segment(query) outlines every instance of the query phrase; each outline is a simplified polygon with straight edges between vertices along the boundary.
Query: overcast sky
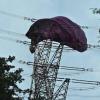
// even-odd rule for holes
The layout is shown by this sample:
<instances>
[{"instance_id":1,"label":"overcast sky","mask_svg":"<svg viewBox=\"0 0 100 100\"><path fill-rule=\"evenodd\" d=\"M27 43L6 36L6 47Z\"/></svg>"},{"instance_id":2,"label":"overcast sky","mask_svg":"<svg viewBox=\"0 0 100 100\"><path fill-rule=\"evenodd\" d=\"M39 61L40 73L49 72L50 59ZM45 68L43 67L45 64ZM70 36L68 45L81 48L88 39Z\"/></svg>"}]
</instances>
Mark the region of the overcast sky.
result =
<instances>
[{"instance_id":1,"label":"overcast sky","mask_svg":"<svg viewBox=\"0 0 100 100\"><path fill-rule=\"evenodd\" d=\"M100 25L100 15L93 15L91 10L88 8L95 8L95 7L99 8L100 6L100 1L94 0L0 0L0 54L1 57L7 57L10 55L15 55L17 60L33 61L33 55L30 53L27 45L19 44L15 42L10 39L22 40L25 40L30 41L24 36L27 31L32 23L33 22L23 20L23 19L2 14L1 11L2 11L22 16L27 16L27 17L39 19L40 18L49 18L57 16L65 16L67 17L78 24L82 26L88 26L91 28L87 29L83 29L86 35L88 40L88 44L97 44L98 38L97 40L98 33L98 29ZM68 51L70 52L63 52L63 56L62 58L61 65L70 66L82 67L87 68L93 68L95 72L86 72L80 73L60 70L60 73L64 73L64 75L60 74L59 73L60 77L80 79L87 80L91 80L100 81L99 72L100 74L100 59L99 52L100 54L100 49L99 49L93 48L95 49L89 49L83 53ZM85 85L70 83L67 99L68 100L100 100L100 86L99 88L95 86L95 88L93 86L89 85ZM17 67L17 68L21 67L25 70L23 74L26 80L21 86L24 88L25 87L30 87L31 78L30 76L32 73L32 66L28 66L14 62ZM77 88L85 87L94 88L94 89L92 89L81 91L74 88L78 87ZM1 31L1 29L3 29L16 32L16 34L9 34L5 33L6 32ZM2 37L7 37L11 39L4 38L1 38ZM17 34L18 33L20 33L24 35ZM58 83L59 85L62 83ZM67 74L69 75L65 75L65 74Z\"/></svg>"}]
</instances>

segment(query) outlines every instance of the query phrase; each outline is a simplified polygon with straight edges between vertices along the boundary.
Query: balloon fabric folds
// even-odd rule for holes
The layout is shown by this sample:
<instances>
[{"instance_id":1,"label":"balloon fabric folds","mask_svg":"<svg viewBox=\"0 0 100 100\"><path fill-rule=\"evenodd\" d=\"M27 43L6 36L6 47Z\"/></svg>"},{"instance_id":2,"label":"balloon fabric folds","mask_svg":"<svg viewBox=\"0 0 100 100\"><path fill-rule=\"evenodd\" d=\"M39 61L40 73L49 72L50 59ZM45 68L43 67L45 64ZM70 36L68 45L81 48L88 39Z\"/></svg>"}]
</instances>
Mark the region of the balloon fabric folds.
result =
<instances>
[{"instance_id":1,"label":"balloon fabric folds","mask_svg":"<svg viewBox=\"0 0 100 100\"><path fill-rule=\"evenodd\" d=\"M30 28L26 34L26 36L34 42L34 46L35 45L44 40L49 39L52 41L55 41L61 43L63 45L69 46L70 47L77 51L82 52L86 50L87 50L87 39L84 32L80 27L80 26L73 22L69 19L65 17L61 16L57 16L57 17L50 18L40 19L36 21L36 22L32 24Z\"/></svg>"}]
</instances>

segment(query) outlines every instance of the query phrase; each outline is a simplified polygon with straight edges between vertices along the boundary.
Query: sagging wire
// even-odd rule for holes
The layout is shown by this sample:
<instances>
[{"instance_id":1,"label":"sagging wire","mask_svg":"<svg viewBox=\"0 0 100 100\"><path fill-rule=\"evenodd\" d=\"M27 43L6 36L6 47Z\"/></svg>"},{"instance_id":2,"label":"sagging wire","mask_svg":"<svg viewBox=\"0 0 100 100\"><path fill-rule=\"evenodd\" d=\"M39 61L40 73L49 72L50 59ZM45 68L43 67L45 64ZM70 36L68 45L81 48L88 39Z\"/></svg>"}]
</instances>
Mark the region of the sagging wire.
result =
<instances>
[{"instance_id":1,"label":"sagging wire","mask_svg":"<svg viewBox=\"0 0 100 100\"><path fill-rule=\"evenodd\" d=\"M71 71L66 73L66 72L63 72L63 73L62 72L59 72L59 75L63 75L64 76L66 75L67 76L79 75L82 74L82 72L95 72L95 70L93 68L79 68L79 67L71 67L71 66L61 66L59 67L60 70L64 70L65 71L66 70L66 71ZM33 65L33 62L30 62L30 61L28 62L29 61L17 60L18 63L20 63L20 64L24 64L29 66L35 66ZM48 65L39 65L39 66L48 66ZM74 72L75 70L76 72ZM38 65L38 64L37 64Z\"/></svg>"},{"instance_id":2,"label":"sagging wire","mask_svg":"<svg viewBox=\"0 0 100 100\"><path fill-rule=\"evenodd\" d=\"M86 87L69 87L70 90L79 91L90 91L98 88L96 87L98 86L90 86ZM60 86L56 84L55 86L58 87Z\"/></svg>"},{"instance_id":3,"label":"sagging wire","mask_svg":"<svg viewBox=\"0 0 100 100\"><path fill-rule=\"evenodd\" d=\"M21 43L25 45L31 45L31 43L27 41L17 40L15 40L11 38L5 37L1 37L0 35L0 39L4 39L4 38L10 41L16 41L17 43ZM0 31L4 32L8 34L17 35L24 36L24 34L19 33L10 31L8 30L0 29ZM88 48L91 48L89 49L94 48L100 49L100 45L94 45L88 44ZM74 50L73 49L66 46L64 46L64 52L67 51L71 51L69 50L76 51ZM55 49L57 49L58 45L57 47L58 43L52 43L54 44L53 47ZM39 45L42 46L42 44Z\"/></svg>"},{"instance_id":4,"label":"sagging wire","mask_svg":"<svg viewBox=\"0 0 100 100\"><path fill-rule=\"evenodd\" d=\"M94 71L93 68L85 68L73 67L69 66L71 67L67 66L60 66L60 69L68 70L72 70L73 71L74 70L84 72L93 72ZM18 63L29 65L33 66L33 62L29 61L27 61L19 60ZM40 65L43 66L49 66L47 65Z\"/></svg>"},{"instance_id":5,"label":"sagging wire","mask_svg":"<svg viewBox=\"0 0 100 100\"><path fill-rule=\"evenodd\" d=\"M0 10L0 13L4 15L13 17L25 20L33 22L37 21L39 19L33 18L22 16L15 14L4 11ZM82 25L84 26L79 26L83 29L99 29L97 27L91 26L86 26Z\"/></svg>"},{"instance_id":6,"label":"sagging wire","mask_svg":"<svg viewBox=\"0 0 100 100\"><path fill-rule=\"evenodd\" d=\"M90 81L84 80L74 79L70 79L71 81L69 82L81 84L85 84L86 86L86 84L96 86L100 86L100 81ZM62 81L67 78L63 78L59 77L58 76L57 81ZM33 75L32 74L32 76L33 76ZM1 77L0 76L0 78L1 78Z\"/></svg>"},{"instance_id":7,"label":"sagging wire","mask_svg":"<svg viewBox=\"0 0 100 100\"><path fill-rule=\"evenodd\" d=\"M25 37L25 34L23 34L15 32L8 30L4 29L0 29L0 32L3 32L9 35L11 34L12 35L22 36Z\"/></svg>"},{"instance_id":8,"label":"sagging wire","mask_svg":"<svg viewBox=\"0 0 100 100\"><path fill-rule=\"evenodd\" d=\"M73 83L85 84L94 85L100 86L100 81L93 81L83 80L75 79L71 79L69 80ZM58 77L57 80L60 81L64 80L65 78Z\"/></svg>"},{"instance_id":9,"label":"sagging wire","mask_svg":"<svg viewBox=\"0 0 100 100\"><path fill-rule=\"evenodd\" d=\"M66 75L68 76L79 75L83 73L79 72L65 72L67 73L62 72L64 73L59 73L59 75L61 75L65 76ZM73 70L76 71L78 70ZM61 68L60 67L60 69L61 69Z\"/></svg>"},{"instance_id":10,"label":"sagging wire","mask_svg":"<svg viewBox=\"0 0 100 100\"><path fill-rule=\"evenodd\" d=\"M5 33L9 35L14 35L21 36L25 37L25 34L15 32L8 30L4 29L0 29L0 31ZM88 48L100 48L100 45L94 45L88 44ZM64 47L64 50L73 50L74 51L73 49L69 48L66 46L66 49ZM54 46L55 50L57 47L56 45L58 45L58 43L54 43L53 41L53 44L55 44L55 48ZM98 43L100 43L100 40L98 40ZM100 33L100 28L99 31ZM98 38L99 38L99 37L98 36ZM31 44L31 43L30 42L30 44Z\"/></svg>"},{"instance_id":11,"label":"sagging wire","mask_svg":"<svg viewBox=\"0 0 100 100\"><path fill-rule=\"evenodd\" d=\"M100 87L100 82L98 81L94 81L82 80L75 79L71 79L70 78L71 82L76 83L88 84L95 85L99 85ZM16 60L14 56L13 57L9 56L10 57L6 58L7 60L11 61ZM65 78L58 77L57 79L64 80ZM33 65L33 63L31 62L28 63ZM19 62L21 61L20 59ZM34 76L33 74L32 76ZM25 63L25 62L24 61L24 63ZM70 68L70 67L69 66L69 68ZM71 68L72 68L72 67L71 66ZM82 69L83 69L83 68L82 67Z\"/></svg>"},{"instance_id":12,"label":"sagging wire","mask_svg":"<svg viewBox=\"0 0 100 100\"><path fill-rule=\"evenodd\" d=\"M0 36L0 39L7 40L19 43L30 46L31 44L32 43L28 41L24 41L16 39L15 39L5 36ZM67 47L63 50L73 50L74 52L74 50L68 47ZM55 49L58 47L56 45L59 45L56 43L52 43L55 44L55 46L52 47ZM40 47L44 45L43 44L39 44ZM9 34L8 31L3 31L6 32ZM23 34L20 35L25 36ZM13 33L12 31L11 34ZM15 31L14 33L16 34ZM9 32L10 32L10 31L9 30Z\"/></svg>"},{"instance_id":13,"label":"sagging wire","mask_svg":"<svg viewBox=\"0 0 100 100\"><path fill-rule=\"evenodd\" d=\"M70 98L71 96L72 98L75 97L79 97L84 98L82 97L89 98L100 98L100 95L80 95L76 94L72 94L67 96Z\"/></svg>"},{"instance_id":14,"label":"sagging wire","mask_svg":"<svg viewBox=\"0 0 100 100\"><path fill-rule=\"evenodd\" d=\"M77 91L88 91L96 89L98 87L91 86L93 87L70 87L69 89Z\"/></svg>"},{"instance_id":15,"label":"sagging wire","mask_svg":"<svg viewBox=\"0 0 100 100\"><path fill-rule=\"evenodd\" d=\"M100 86L100 82L98 81L94 81L82 80L75 79L71 79L73 83L77 83L88 84Z\"/></svg>"},{"instance_id":16,"label":"sagging wire","mask_svg":"<svg viewBox=\"0 0 100 100\"><path fill-rule=\"evenodd\" d=\"M21 43L25 45L29 45L30 47L31 43L31 42L26 41L18 40L11 38L0 36L0 39L6 39L4 40L14 41L18 43ZM100 49L100 45L94 45L88 44L88 48L90 49L95 48ZM73 50L73 49L66 46L64 46L64 52L67 51L71 51L69 50L74 51L76 50ZM55 49L57 49L58 45L57 47L58 43L52 43L54 44L53 47ZM39 44L41 46L44 44ZM56 44L56 45L55 46L55 44Z\"/></svg>"},{"instance_id":17,"label":"sagging wire","mask_svg":"<svg viewBox=\"0 0 100 100\"><path fill-rule=\"evenodd\" d=\"M3 29L0 29L0 31L8 34L15 35L24 36L25 38L25 34L23 34L11 31ZM100 45L94 45L88 44L88 48L100 48ZM54 45L55 43L55 48L59 46L56 46L59 44L57 42L53 42ZM66 46L65 48L69 49L67 50L72 50L72 49ZM41 43L40 45L42 45Z\"/></svg>"},{"instance_id":18,"label":"sagging wire","mask_svg":"<svg viewBox=\"0 0 100 100\"><path fill-rule=\"evenodd\" d=\"M7 12L0 10L0 12L1 14L13 17L25 20L33 22L34 22L38 19L33 18L29 18L29 17L22 16L15 14Z\"/></svg>"},{"instance_id":19,"label":"sagging wire","mask_svg":"<svg viewBox=\"0 0 100 100\"><path fill-rule=\"evenodd\" d=\"M90 85L95 86L100 86L100 81L92 81L84 80L74 79L70 79L71 81L70 82L77 84L81 84L88 85L86 84ZM57 77L57 81L59 81L57 82L65 80L66 78L61 77ZM31 76L34 78L34 77L33 73Z\"/></svg>"},{"instance_id":20,"label":"sagging wire","mask_svg":"<svg viewBox=\"0 0 100 100\"><path fill-rule=\"evenodd\" d=\"M11 38L9 37L4 36L0 36L0 39L5 40L6 40L18 43L29 46L31 45L31 42L25 41L20 40ZM70 48L66 48L65 47L64 52L67 51L73 50L74 52L74 50ZM53 49L57 49L57 46L53 46ZM38 45L41 47L42 47L43 44Z\"/></svg>"},{"instance_id":21,"label":"sagging wire","mask_svg":"<svg viewBox=\"0 0 100 100\"><path fill-rule=\"evenodd\" d=\"M5 33L13 35L17 35L26 37L25 34L20 33L11 31L9 30L4 29L0 29L0 31ZM88 48L90 47L94 47L90 44L88 44ZM53 44L59 44L55 42L54 42ZM94 46L95 46L95 45L94 44Z\"/></svg>"},{"instance_id":22,"label":"sagging wire","mask_svg":"<svg viewBox=\"0 0 100 100\"><path fill-rule=\"evenodd\" d=\"M62 69L62 70L71 70L71 71L77 71L77 72L95 72L96 71L97 72L98 70L97 71L92 68L89 67L89 68L84 68L84 67L83 68L82 67L76 67L76 66L60 66L59 69ZM24 64L29 66L34 66L33 62L30 61L24 61L24 60L17 60L18 63L20 63L20 64ZM48 65L39 65L39 66L48 66ZM74 74L79 74L79 73L74 73ZM68 75L68 73L66 75ZM38 64L37 64L38 65ZM61 74L61 73L60 73Z\"/></svg>"},{"instance_id":23,"label":"sagging wire","mask_svg":"<svg viewBox=\"0 0 100 100\"><path fill-rule=\"evenodd\" d=\"M93 68L83 68L75 67L69 66L71 67L65 66L61 66L62 69L73 70L82 71L86 71L93 72L94 71Z\"/></svg>"},{"instance_id":24,"label":"sagging wire","mask_svg":"<svg viewBox=\"0 0 100 100\"><path fill-rule=\"evenodd\" d=\"M76 98L74 97L78 98L76 97L85 98L98 98L99 100L100 96L100 95L84 95L72 94L68 94L67 98L74 98L72 97ZM29 97L28 96L24 96L23 98L27 98L28 100ZM23 100L24 100L25 99L23 99Z\"/></svg>"},{"instance_id":25,"label":"sagging wire","mask_svg":"<svg viewBox=\"0 0 100 100\"><path fill-rule=\"evenodd\" d=\"M18 43L26 45L30 45L30 42L26 41L24 41L12 38L4 36L0 36L0 39L5 40L6 40Z\"/></svg>"},{"instance_id":26,"label":"sagging wire","mask_svg":"<svg viewBox=\"0 0 100 100\"><path fill-rule=\"evenodd\" d=\"M71 71L68 73L69 72L65 73L67 72L61 73L59 71L59 75L63 75L61 74L69 76L82 74L82 72L93 72L95 71L91 68L84 68L74 67L64 66L60 66L60 68L58 69L63 70ZM30 66L31 66L31 69L34 65L32 64L34 63L29 61L17 60L15 59L18 63L23 64ZM48 65L44 65L42 66L46 66ZM74 72L75 71L77 72Z\"/></svg>"},{"instance_id":27,"label":"sagging wire","mask_svg":"<svg viewBox=\"0 0 100 100\"><path fill-rule=\"evenodd\" d=\"M70 90L81 91L90 91L96 89L98 89L97 86L100 86L100 82L98 81L93 81L81 80L75 79L71 79L72 81L70 82L75 83L85 84L86 86L86 84L91 85L97 85L95 86L82 87L69 87ZM33 77L34 79L33 75L23 74L24 75L26 76L24 77ZM59 87L59 85L54 85L57 87ZM66 79L64 78L58 78L61 79Z\"/></svg>"}]
</instances>

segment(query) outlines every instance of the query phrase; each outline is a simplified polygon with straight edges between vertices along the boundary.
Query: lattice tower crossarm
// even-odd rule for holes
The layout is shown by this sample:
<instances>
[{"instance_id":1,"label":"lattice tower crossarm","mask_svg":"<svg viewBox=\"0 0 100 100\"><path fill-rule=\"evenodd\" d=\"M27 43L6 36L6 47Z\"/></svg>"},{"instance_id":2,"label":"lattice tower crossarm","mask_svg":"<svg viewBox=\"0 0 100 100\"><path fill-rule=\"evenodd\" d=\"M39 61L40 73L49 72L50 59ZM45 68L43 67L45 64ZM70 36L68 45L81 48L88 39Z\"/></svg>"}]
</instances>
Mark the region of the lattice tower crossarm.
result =
<instances>
[{"instance_id":1,"label":"lattice tower crossarm","mask_svg":"<svg viewBox=\"0 0 100 100\"><path fill-rule=\"evenodd\" d=\"M66 100L68 89L69 84L70 80L71 79L66 78L62 84L55 93L54 92L53 99L51 100Z\"/></svg>"}]
</instances>

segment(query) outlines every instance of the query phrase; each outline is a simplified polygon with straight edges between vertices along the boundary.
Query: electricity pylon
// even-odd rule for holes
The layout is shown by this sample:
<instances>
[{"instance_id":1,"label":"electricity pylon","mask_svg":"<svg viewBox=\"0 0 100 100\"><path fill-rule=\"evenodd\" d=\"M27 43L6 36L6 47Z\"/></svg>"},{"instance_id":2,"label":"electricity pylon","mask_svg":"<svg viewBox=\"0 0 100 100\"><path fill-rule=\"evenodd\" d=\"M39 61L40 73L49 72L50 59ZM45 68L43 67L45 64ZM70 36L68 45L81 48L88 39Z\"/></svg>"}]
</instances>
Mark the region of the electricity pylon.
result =
<instances>
[{"instance_id":1,"label":"electricity pylon","mask_svg":"<svg viewBox=\"0 0 100 100\"><path fill-rule=\"evenodd\" d=\"M51 100L53 99L54 91L55 86L58 72L60 64L60 62L62 54L63 49L63 45L59 44L58 48L56 50L50 60L50 56L52 45L52 41L48 40L44 40L46 41L43 41L43 45L42 46L38 45L37 45L34 55L33 73L33 79L31 85L31 90L32 90L30 94L30 100ZM34 86L33 84L34 82Z\"/></svg>"}]
</instances>

